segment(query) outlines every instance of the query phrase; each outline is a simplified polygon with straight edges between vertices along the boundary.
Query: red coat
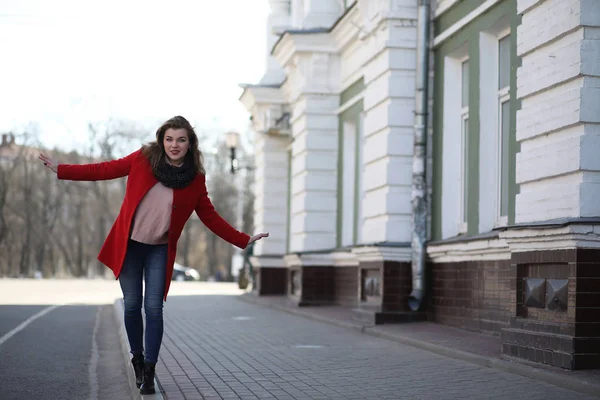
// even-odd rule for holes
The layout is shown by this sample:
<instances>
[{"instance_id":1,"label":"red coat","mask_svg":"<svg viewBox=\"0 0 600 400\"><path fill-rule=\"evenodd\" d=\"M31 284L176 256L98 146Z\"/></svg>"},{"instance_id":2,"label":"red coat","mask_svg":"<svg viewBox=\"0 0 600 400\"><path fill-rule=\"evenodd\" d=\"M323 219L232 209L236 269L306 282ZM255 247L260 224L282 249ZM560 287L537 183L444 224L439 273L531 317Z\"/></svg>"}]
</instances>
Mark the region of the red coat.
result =
<instances>
[{"instance_id":1,"label":"red coat","mask_svg":"<svg viewBox=\"0 0 600 400\"><path fill-rule=\"evenodd\" d=\"M98 259L113 271L114 275L118 280L123 264L127 247L131 225L137 207L144 196L158 181L154 176L149 161L139 150L123 158L116 160L94 164L80 165L59 164L57 173L58 179L86 181L105 180L118 178L129 175L127 183L125 196L118 216L98 255ZM173 190L173 201L168 239L168 257L164 298L166 300L172 276L178 241L184 226L194 209L202 222L214 233L226 241L240 248L246 248L250 238L247 234L238 231L223 219L215 210L208 196L205 176L199 174L187 187Z\"/></svg>"}]
</instances>

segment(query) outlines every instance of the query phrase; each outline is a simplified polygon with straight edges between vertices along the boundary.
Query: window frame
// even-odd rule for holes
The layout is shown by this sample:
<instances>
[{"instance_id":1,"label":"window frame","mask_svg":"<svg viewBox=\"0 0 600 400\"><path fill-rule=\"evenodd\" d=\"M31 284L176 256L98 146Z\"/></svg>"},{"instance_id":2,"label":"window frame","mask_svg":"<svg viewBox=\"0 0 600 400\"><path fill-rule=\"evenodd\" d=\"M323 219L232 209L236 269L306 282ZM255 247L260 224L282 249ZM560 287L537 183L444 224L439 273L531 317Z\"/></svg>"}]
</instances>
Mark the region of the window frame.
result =
<instances>
[{"instance_id":1,"label":"window frame","mask_svg":"<svg viewBox=\"0 0 600 400\"><path fill-rule=\"evenodd\" d=\"M442 153L441 198L441 239L447 239L468 233L468 226L465 222L468 218L468 213L463 212L463 207L465 203L464 178L464 164L466 153L463 149L464 124L462 118L473 111L468 107L463 107L463 62L471 59L469 52L469 43L465 42L443 57L444 71L442 104L443 110L442 117L442 135L443 149ZM469 72L466 79L471 80L473 66L469 64ZM473 100L469 95L469 102Z\"/></svg>"},{"instance_id":2,"label":"window frame","mask_svg":"<svg viewBox=\"0 0 600 400\"><path fill-rule=\"evenodd\" d=\"M468 54L458 60L461 70L460 93L461 97L460 102L461 102L460 119L461 123L460 128L461 147L460 148L460 161L461 165L460 176L460 196L459 207L460 207L458 223L458 234L466 234L468 230L468 192L469 188L468 176L469 128L469 104L470 100L469 91L469 78L471 74L471 68L469 55ZM464 86L463 65L467 62L469 62L467 73L467 104L463 107L463 92Z\"/></svg>"},{"instance_id":3,"label":"window frame","mask_svg":"<svg viewBox=\"0 0 600 400\"><path fill-rule=\"evenodd\" d=\"M496 177L496 218L495 227L504 227L508 225L508 210L506 215L502 215L502 171L503 131L503 118L502 109L504 104L510 101L511 94L510 89L510 79L508 85L497 89L497 113L496 136L496 166L497 170ZM497 87L499 84L501 75L500 42L504 39L511 35L511 29L508 27L497 34L497 45L496 49L497 57ZM509 65L510 63L510 52L509 54Z\"/></svg>"}]
</instances>

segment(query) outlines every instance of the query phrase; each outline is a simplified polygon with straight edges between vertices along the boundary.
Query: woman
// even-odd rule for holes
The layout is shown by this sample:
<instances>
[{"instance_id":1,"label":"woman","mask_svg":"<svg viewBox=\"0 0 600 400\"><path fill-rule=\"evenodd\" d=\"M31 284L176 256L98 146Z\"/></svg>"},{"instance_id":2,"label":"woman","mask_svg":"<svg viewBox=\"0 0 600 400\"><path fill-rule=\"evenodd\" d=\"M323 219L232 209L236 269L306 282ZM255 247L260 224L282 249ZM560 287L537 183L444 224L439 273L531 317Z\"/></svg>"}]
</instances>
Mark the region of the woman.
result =
<instances>
[{"instance_id":1,"label":"woman","mask_svg":"<svg viewBox=\"0 0 600 400\"><path fill-rule=\"evenodd\" d=\"M155 369L163 334L163 302L167 296L173 271L178 239L186 222L194 210L205 225L213 232L228 242L242 249L268 235L263 233L251 237L233 228L216 212L207 194L205 173L198 144L198 139L190 123L184 117L176 116L163 124L156 133L156 141L121 159L94 164L80 165L59 164L44 154L40 154L39 159L61 179L87 181L114 179L128 175L125 197L119 214L97 258L111 269L120 283L124 300L124 320L131 351L137 385L142 395L155 393L154 381ZM142 298L146 317L145 355L143 341ZM145 281L145 292L142 296L142 276Z\"/></svg>"}]
</instances>

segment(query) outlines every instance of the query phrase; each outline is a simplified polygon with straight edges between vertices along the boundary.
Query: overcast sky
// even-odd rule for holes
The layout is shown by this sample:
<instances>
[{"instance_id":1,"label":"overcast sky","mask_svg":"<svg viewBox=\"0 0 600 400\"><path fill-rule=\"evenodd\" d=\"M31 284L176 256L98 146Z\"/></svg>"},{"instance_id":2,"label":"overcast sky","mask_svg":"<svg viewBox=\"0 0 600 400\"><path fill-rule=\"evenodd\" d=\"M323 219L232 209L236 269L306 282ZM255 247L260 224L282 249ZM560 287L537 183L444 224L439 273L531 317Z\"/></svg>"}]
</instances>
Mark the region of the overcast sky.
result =
<instances>
[{"instance_id":1,"label":"overcast sky","mask_svg":"<svg viewBox=\"0 0 600 400\"><path fill-rule=\"evenodd\" d=\"M155 132L156 124L174 115L183 115L198 127L216 132L234 129L242 132L248 130L248 115L238 99L241 92L238 83L256 83L264 73L265 29L268 6L267 0L101 0L0 0L0 132L11 130L19 131L30 122L39 123L42 142L46 145L70 149L82 146L86 140L88 122L102 122L111 118L139 122Z\"/></svg>"}]
</instances>

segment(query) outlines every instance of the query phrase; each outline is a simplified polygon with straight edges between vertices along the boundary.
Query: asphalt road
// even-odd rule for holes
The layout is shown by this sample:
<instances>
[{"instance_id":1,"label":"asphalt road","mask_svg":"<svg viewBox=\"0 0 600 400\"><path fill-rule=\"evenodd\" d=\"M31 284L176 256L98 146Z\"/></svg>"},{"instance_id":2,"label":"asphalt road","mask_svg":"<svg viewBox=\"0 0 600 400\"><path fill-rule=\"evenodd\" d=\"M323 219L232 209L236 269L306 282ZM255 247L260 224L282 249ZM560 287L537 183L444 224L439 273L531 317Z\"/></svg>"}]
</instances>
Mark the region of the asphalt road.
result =
<instances>
[{"instance_id":1,"label":"asphalt road","mask_svg":"<svg viewBox=\"0 0 600 400\"><path fill-rule=\"evenodd\" d=\"M122 355L113 305L114 301L122 295L116 280L60 280L0 279L0 400L131 400L132 396L128 385L126 368L130 368ZM169 296L225 294L237 294L241 293L233 284L173 282Z\"/></svg>"},{"instance_id":2,"label":"asphalt road","mask_svg":"<svg viewBox=\"0 0 600 400\"><path fill-rule=\"evenodd\" d=\"M112 304L74 304L54 305L47 301L46 304L2 304L0 297L0 400L34 400L38 399L51 400L105 400L126 400L132 398L128 384L123 356L121 352L117 329ZM18 303L18 298L12 297L10 303ZM22 303L31 302L31 293L28 300ZM22 297L29 293L21 293Z\"/></svg>"}]
</instances>

